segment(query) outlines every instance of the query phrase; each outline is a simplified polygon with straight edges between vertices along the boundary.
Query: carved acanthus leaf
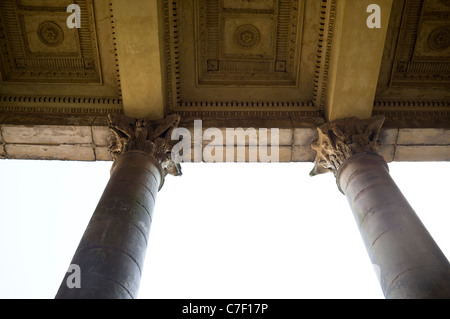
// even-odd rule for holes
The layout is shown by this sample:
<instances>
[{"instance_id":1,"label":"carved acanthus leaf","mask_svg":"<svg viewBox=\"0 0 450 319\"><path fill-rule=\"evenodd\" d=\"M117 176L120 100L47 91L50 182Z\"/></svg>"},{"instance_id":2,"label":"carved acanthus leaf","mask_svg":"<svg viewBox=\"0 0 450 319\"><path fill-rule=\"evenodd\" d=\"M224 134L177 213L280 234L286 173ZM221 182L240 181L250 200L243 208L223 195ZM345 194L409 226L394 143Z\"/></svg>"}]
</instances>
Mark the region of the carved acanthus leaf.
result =
<instances>
[{"instance_id":1,"label":"carved acanthus leaf","mask_svg":"<svg viewBox=\"0 0 450 319\"><path fill-rule=\"evenodd\" d=\"M369 119L362 120L355 117L336 120L324 124L318 127L318 138L311 146L317 153L314 161L315 165L310 174L312 176L328 172L333 172L335 177L340 166L349 158L355 154L365 152L376 152L378 147L377 139L384 121L384 116L376 116Z\"/></svg>"},{"instance_id":2,"label":"carved acanthus leaf","mask_svg":"<svg viewBox=\"0 0 450 319\"><path fill-rule=\"evenodd\" d=\"M133 119L129 118L124 115L116 113L112 113L108 115L110 129L113 133L114 137L111 141L110 152L114 160L120 155L126 152L134 150L142 151L154 157L160 164L165 174L170 174L176 176L181 175L181 169L180 165L172 160L171 153L172 147L178 142L171 140L172 131L177 128L181 117L177 114L170 115L160 120L152 121L144 119Z\"/></svg>"}]
</instances>

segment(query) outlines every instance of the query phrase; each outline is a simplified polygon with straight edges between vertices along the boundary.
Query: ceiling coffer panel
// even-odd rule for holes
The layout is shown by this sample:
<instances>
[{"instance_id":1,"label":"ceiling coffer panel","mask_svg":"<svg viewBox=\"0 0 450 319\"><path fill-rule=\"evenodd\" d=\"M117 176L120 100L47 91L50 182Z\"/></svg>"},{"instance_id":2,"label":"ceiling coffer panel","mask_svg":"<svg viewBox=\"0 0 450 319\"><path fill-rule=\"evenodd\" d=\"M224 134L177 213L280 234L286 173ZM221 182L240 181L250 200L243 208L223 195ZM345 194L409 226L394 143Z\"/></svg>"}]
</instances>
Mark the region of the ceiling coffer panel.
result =
<instances>
[{"instance_id":1,"label":"ceiling coffer panel","mask_svg":"<svg viewBox=\"0 0 450 319\"><path fill-rule=\"evenodd\" d=\"M163 0L161 17L164 29L163 45L166 61L166 104L169 112L236 112L277 112L294 111L321 112L313 105L314 87L314 71L319 33L318 22L313 19L319 13L320 7L317 2L309 2L302 0L260 0L248 1L226 0ZM305 18L306 11L310 16Z\"/></svg>"},{"instance_id":2,"label":"ceiling coffer panel","mask_svg":"<svg viewBox=\"0 0 450 319\"><path fill-rule=\"evenodd\" d=\"M1 74L3 82L56 83L102 83L92 1L88 0L81 0L76 2L80 6L81 20L81 28L68 28L67 19L70 15L67 11L67 7L72 1L56 1L2 0L0 4L0 38Z\"/></svg>"},{"instance_id":3,"label":"ceiling coffer panel","mask_svg":"<svg viewBox=\"0 0 450 319\"><path fill-rule=\"evenodd\" d=\"M408 0L405 3L400 31L390 85L395 87L402 86L437 87L442 86L449 87L450 81L450 2L445 0Z\"/></svg>"},{"instance_id":4,"label":"ceiling coffer panel","mask_svg":"<svg viewBox=\"0 0 450 319\"><path fill-rule=\"evenodd\" d=\"M224 0L222 1L196 1L196 7L197 65L198 85L245 85L254 84L274 86L279 85L297 85L298 64L297 39L299 13L298 2L287 0L274 0L240 1Z\"/></svg>"}]
</instances>

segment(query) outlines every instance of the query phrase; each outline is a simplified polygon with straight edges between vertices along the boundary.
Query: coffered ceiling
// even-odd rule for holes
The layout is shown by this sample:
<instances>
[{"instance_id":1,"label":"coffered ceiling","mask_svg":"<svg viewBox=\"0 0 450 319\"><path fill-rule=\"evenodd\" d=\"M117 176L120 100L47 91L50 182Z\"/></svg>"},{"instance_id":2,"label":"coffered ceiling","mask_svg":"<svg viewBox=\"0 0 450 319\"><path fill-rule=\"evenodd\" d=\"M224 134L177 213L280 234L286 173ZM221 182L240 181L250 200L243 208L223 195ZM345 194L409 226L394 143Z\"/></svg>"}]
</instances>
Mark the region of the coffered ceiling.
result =
<instances>
[{"instance_id":1,"label":"coffered ceiling","mask_svg":"<svg viewBox=\"0 0 450 319\"><path fill-rule=\"evenodd\" d=\"M450 106L450 3L445 0L361 0L356 2L333 0L114 0L77 0L81 10L81 28L68 28L66 22L70 0L1 0L0 5L0 112L24 114L105 114L109 112L121 112L134 117L160 118L165 114L176 112L186 117L208 117L231 118L316 117L328 119L350 116L368 117L374 114L402 117L448 118ZM369 29L366 24L368 4L380 4L382 29Z\"/></svg>"},{"instance_id":2,"label":"coffered ceiling","mask_svg":"<svg viewBox=\"0 0 450 319\"><path fill-rule=\"evenodd\" d=\"M1 1L3 26L2 57L2 80L7 83L102 83L94 16L92 4L85 1L80 3L81 13L81 19L84 23L83 28L76 28L70 29L66 26L67 12L63 3L56 1L37 1L15 0L15 1Z\"/></svg>"},{"instance_id":3,"label":"coffered ceiling","mask_svg":"<svg viewBox=\"0 0 450 319\"><path fill-rule=\"evenodd\" d=\"M69 0L1 0L0 5L0 71L1 75L0 90L0 106L3 111L61 113L94 112L121 109L120 88L120 80L115 60L112 23L108 14L109 6L107 2L83 0L76 1L81 10L81 28L68 28L66 21L70 13L66 12L67 6L73 2Z\"/></svg>"},{"instance_id":4,"label":"coffered ceiling","mask_svg":"<svg viewBox=\"0 0 450 319\"><path fill-rule=\"evenodd\" d=\"M448 101L450 97L450 47L450 2L438 0L410 0L406 1L393 1L392 14L387 36L377 93L377 99L393 98L399 98L415 100L440 99Z\"/></svg>"},{"instance_id":5,"label":"coffered ceiling","mask_svg":"<svg viewBox=\"0 0 450 319\"><path fill-rule=\"evenodd\" d=\"M231 112L272 111L318 111L313 105L314 86L313 84L316 49L316 41L319 35L318 21L313 21L320 9L319 2L280 0L232 1L234 0L212 1L167 1L164 13L164 26L166 49L166 72L168 76L167 89L167 107L171 110L181 112L202 112L227 111Z\"/></svg>"}]
</instances>

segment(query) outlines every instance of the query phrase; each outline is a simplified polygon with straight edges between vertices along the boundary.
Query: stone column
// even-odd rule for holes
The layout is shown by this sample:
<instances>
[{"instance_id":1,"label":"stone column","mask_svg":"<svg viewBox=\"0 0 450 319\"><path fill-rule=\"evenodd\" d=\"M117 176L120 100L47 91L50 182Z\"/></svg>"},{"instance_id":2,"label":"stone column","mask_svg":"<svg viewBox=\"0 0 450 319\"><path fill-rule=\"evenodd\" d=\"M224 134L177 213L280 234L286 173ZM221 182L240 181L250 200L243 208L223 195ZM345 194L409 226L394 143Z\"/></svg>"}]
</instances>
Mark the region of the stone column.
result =
<instances>
[{"instance_id":1,"label":"stone column","mask_svg":"<svg viewBox=\"0 0 450 319\"><path fill-rule=\"evenodd\" d=\"M176 128L180 119L178 115L171 115L160 121L134 120L118 114L109 114L110 127L115 137L110 148L114 161L111 171L111 177L97 206L71 262L73 271L67 272L56 295L56 299L71 298L83 299L88 298L106 298L121 299L136 298L140 282L156 196L163 183L165 174L181 175L179 164L174 163L171 158L171 151L173 143L170 139L172 130ZM77 268L80 273L80 279L75 278ZM74 285L79 279L80 288Z\"/></svg>"},{"instance_id":2,"label":"stone column","mask_svg":"<svg viewBox=\"0 0 450 319\"><path fill-rule=\"evenodd\" d=\"M450 264L398 188L389 174L388 166L384 159L376 153L378 134L384 120L381 116L366 120L359 120L355 118L343 119L327 123L318 128L319 138L311 147L317 151L314 168L310 175L318 174L330 171L335 174L339 190L346 195L352 210L363 240L373 265L378 273L381 287L386 298L450 298Z\"/></svg>"}]
</instances>

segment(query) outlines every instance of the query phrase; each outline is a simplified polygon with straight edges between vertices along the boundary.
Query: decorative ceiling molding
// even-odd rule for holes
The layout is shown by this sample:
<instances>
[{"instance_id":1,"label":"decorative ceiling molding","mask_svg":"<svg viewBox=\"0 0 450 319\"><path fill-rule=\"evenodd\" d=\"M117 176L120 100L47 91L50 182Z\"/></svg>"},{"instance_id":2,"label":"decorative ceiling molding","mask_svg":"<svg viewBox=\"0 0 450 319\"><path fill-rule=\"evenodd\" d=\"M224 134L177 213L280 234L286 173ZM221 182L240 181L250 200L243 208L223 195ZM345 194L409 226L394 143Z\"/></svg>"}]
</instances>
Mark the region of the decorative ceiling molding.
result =
<instances>
[{"instance_id":1,"label":"decorative ceiling molding","mask_svg":"<svg viewBox=\"0 0 450 319\"><path fill-rule=\"evenodd\" d=\"M184 102L183 101L179 108L186 107L216 107L214 108L222 107L226 108L231 107L272 107L286 107L290 108L301 107L307 107L314 108L313 102L309 100L303 101L298 100L294 101L240 101L232 100L230 101L217 101L213 102L209 101L203 102L194 101Z\"/></svg>"},{"instance_id":2,"label":"decorative ceiling molding","mask_svg":"<svg viewBox=\"0 0 450 319\"><path fill-rule=\"evenodd\" d=\"M376 100L374 103L374 108L380 109L387 108L399 108L403 107L408 108L441 108L444 110L450 110L450 101L434 100L425 100L421 101L413 100Z\"/></svg>"},{"instance_id":3,"label":"decorative ceiling molding","mask_svg":"<svg viewBox=\"0 0 450 319\"><path fill-rule=\"evenodd\" d=\"M2 70L2 81L0 81L0 113L36 114L45 113L54 113L63 116L67 114L105 114L109 112L122 112L122 104L118 56L116 48L115 24L111 1L101 0L97 1L87 0L76 1L81 10L81 29L69 29L66 24L66 20L70 13L66 12L68 2L64 0L32 1L25 0L6 0L0 2L0 61L20 61L11 56L24 48L24 54L37 61L30 65L24 64L22 68L41 74L36 78L20 81L8 78ZM79 78L76 73L86 68L86 57L91 57L95 60L91 71L97 74L91 78ZM68 39L77 42L73 52L65 52L65 48L70 48L73 42L65 43ZM80 69L76 69L66 61L77 59ZM55 73L62 72L68 76L65 78L55 77ZM13 53L10 48L11 42L16 49ZM43 67L46 62L50 69L46 71ZM45 36L50 37L46 43ZM46 76L53 72L52 77ZM59 34L60 29L65 33ZM21 20L16 16L22 16Z\"/></svg>"},{"instance_id":4,"label":"decorative ceiling molding","mask_svg":"<svg viewBox=\"0 0 450 319\"><path fill-rule=\"evenodd\" d=\"M7 103L17 102L18 103L22 102L35 103L76 103L111 104L115 104L119 105L123 102L119 98L105 97L77 97L55 96L41 96L37 95L33 96L20 96L16 95L12 96L4 95L0 95L0 101Z\"/></svg>"},{"instance_id":5,"label":"decorative ceiling molding","mask_svg":"<svg viewBox=\"0 0 450 319\"><path fill-rule=\"evenodd\" d=\"M162 11L164 41L165 67L166 67L165 74L165 91L166 109L172 109L175 105L179 104L180 98L180 65L179 56L180 50L179 45L178 32L173 32L178 30L178 18L176 2L165 0L163 0Z\"/></svg>"},{"instance_id":6,"label":"decorative ceiling molding","mask_svg":"<svg viewBox=\"0 0 450 319\"><path fill-rule=\"evenodd\" d=\"M313 93L315 104L317 107L323 110L325 102L329 66L335 25L336 15L336 0L323 0L321 4L319 28L319 37L317 43L317 57L315 66L314 83L314 89Z\"/></svg>"},{"instance_id":7,"label":"decorative ceiling molding","mask_svg":"<svg viewBox=\"0 0 450 319\"><path fill-rule=\"evenodd\" d=\"M47 7L38 2L35 6L28 1L24 6L21 0L1 0L0 5L0 54L2 62L1 73L4 82L55 83L102 83L102 79L98 49L92 0L81 0L76 2L80 6L82 27L70 29L66 24L68 14L62 2L48 2Z\"/></svg>"},{"instance_id":8,"label":"decorative ceiling molding","mask_svg":"<svg viewBox=\"0 0 450 319\"><path fill-rule=\"evenodd\" d=\"M201 1L196 1L195 15L197 44L196 48L197 54L196 76L198 85L245 85L276 86L297 85L298 79L298 48L302 30L301 26L303 11L301 7L303 3L296 0L280 0L245 2L227 1Z\"/></svg>"},{"instance_id":9,"label":"decorative ceiling molding","mask_svg":"<svg viewBox=\"0 0 450 319\"><path fill-rule=\"evenodd\" d=\"M193 111L189 110L185 111L179 110L175 113L178 114L184 118L193 118L212 119L235 118L250 118L248 119L256 118L260 119L263 118L267 118L271 119L276 118L284 118L288 117L299 118L314 118L323 119L323 113L319 110L294 110L290 111L282 110L250 110L236 111L232 110L228 111L221 110L215 111Z\"/></svg>"},{"instance_id":10,"label":"decorative ceiling molding","mask_svg":"<svg viewBox=\"0 0 450 319\"><path fill-rule=\"evenodd\" d=\"M41 113L71 114L85 114L89 115L96 114L122 113L124 112L121 107L116 109L108 107L108 108L71 107L62 107L59 105L57 106L4 106L0 106L0 113L26 113L30 114Z\"/></svg>"},{"instance_id":11,"label":"decorative ceiling molding","mask_svg":"<svg viewBox=\"0 0 450 319\"><path fill-rule=\"evenodd\" d=\"M336 18L337 0L262 0L246 1L224 0L160 0L161 52L165 55L163 59L166 114L178 113L185 117L216 117L220 118L257 117L272 119L279 117L306 117L323 118L331 50L339 36ZM53 113L62 118L68 114L103 114L122 111L122 96L116 34L116 24L112 0L81 0L76 2L82 7L82 29L68 32L65 22L67 0L36 1L32 0L0 0L0 67L3 78L0 89L0 113L38 114ZM447 2L439 0L394 0L396 9L391 19L389 40L385 48L386 58L383 62L378 92L374 104L373 114L382 114L387 116L424 117L433 118L449 116L450 100L447 88L450 84L450 50L448 46L450 9ZM58 66L59 61L78 60L79 70L96 73L94 80L73 74L58 78L54 73L70 71ZM267 75L260 74L261 85L256 85L248 73L258 65L269 65ZM220 74L227 64L234 63L239 68ZM15 80L18 69L26 73ZM214 49L210 43L218 41L218 46ZM271 46L262 44L269 38ZM89 57L94 62L85 64ZM210 23L213 16L218 19Z\"/></svg>"},{"instance_id":12,"label":"decorative ceiling molding","mask_svg":"<svg viewBox=\"0 0 450 319\"><path fill-rule=\"evenodd\" d=\"M9 112L16 113L56 113L60 114L73 113L104 113L122 111L122 102L120 98L106 97L77 97L55 96L36 96L0 95L0 113L5 113Z\"/></svg>"},{"instance_id":13,"label":"decorative ceiling molding","mask_svg":"<svg viewBox=\"0 0 450 319\"><path fill-rule=\"evenodd\" d=\"M448 87L450 84L450 25L449 21L450 13L450 8L443 1L417 0L406 0L403 10L403 17L400 28L392 71L389 86L392 87L435 87L444 86Z\"/></svg>"},{"instance_id":14,"label":"decorative ceiling molding","mask_svg":"<svg viewBox=\"0 0 450 319\"><path fill-rule=\"evenodd\" d=\"M372 115L383 115L388 119L395 120L398 126L405 127L450 127L450 101L436 100L424 100L420 101L414 100L375 100Z\"/></svg>"},{"instance_id":15,"label":"decorative ceiling molding","mask_svg":"<svg viewBox=\"0 0 450 319\"><path fill-rule=\"evenodd\" d=\"M164 28L163 47L166 63L165 73L166 107L168 113L179 112L215 111L218 107L222 111L245 111L249 108L261 110L270 106L276 106L281 111L290 111L293 107L300 111L317 110L312 101L312 84L308 83L311 88L308 92L305 85L308 80L303 76L303 83L299 83L299 70L304 28L305 0L285 0L255 1L249 2L220 0L209 1L201 0L182 1L177 0L164 0L161 7L162 24Z\"/></svg>"},{"instance_id":16,"label":"decorative ceiling molding","mask_svg":"<svg viewBox=\"0 0 450 319\"><path fill-rule=\"evenodd\" d=\"M119 60L117 50L116 28L112 2L109 2L108 4L110 21L111 25L112 42L114 54L115 69L116 77L116 84L119 96L120 97L122 97L122 93L120 81L120 77Z\"/></svg>"}]
</instances>

